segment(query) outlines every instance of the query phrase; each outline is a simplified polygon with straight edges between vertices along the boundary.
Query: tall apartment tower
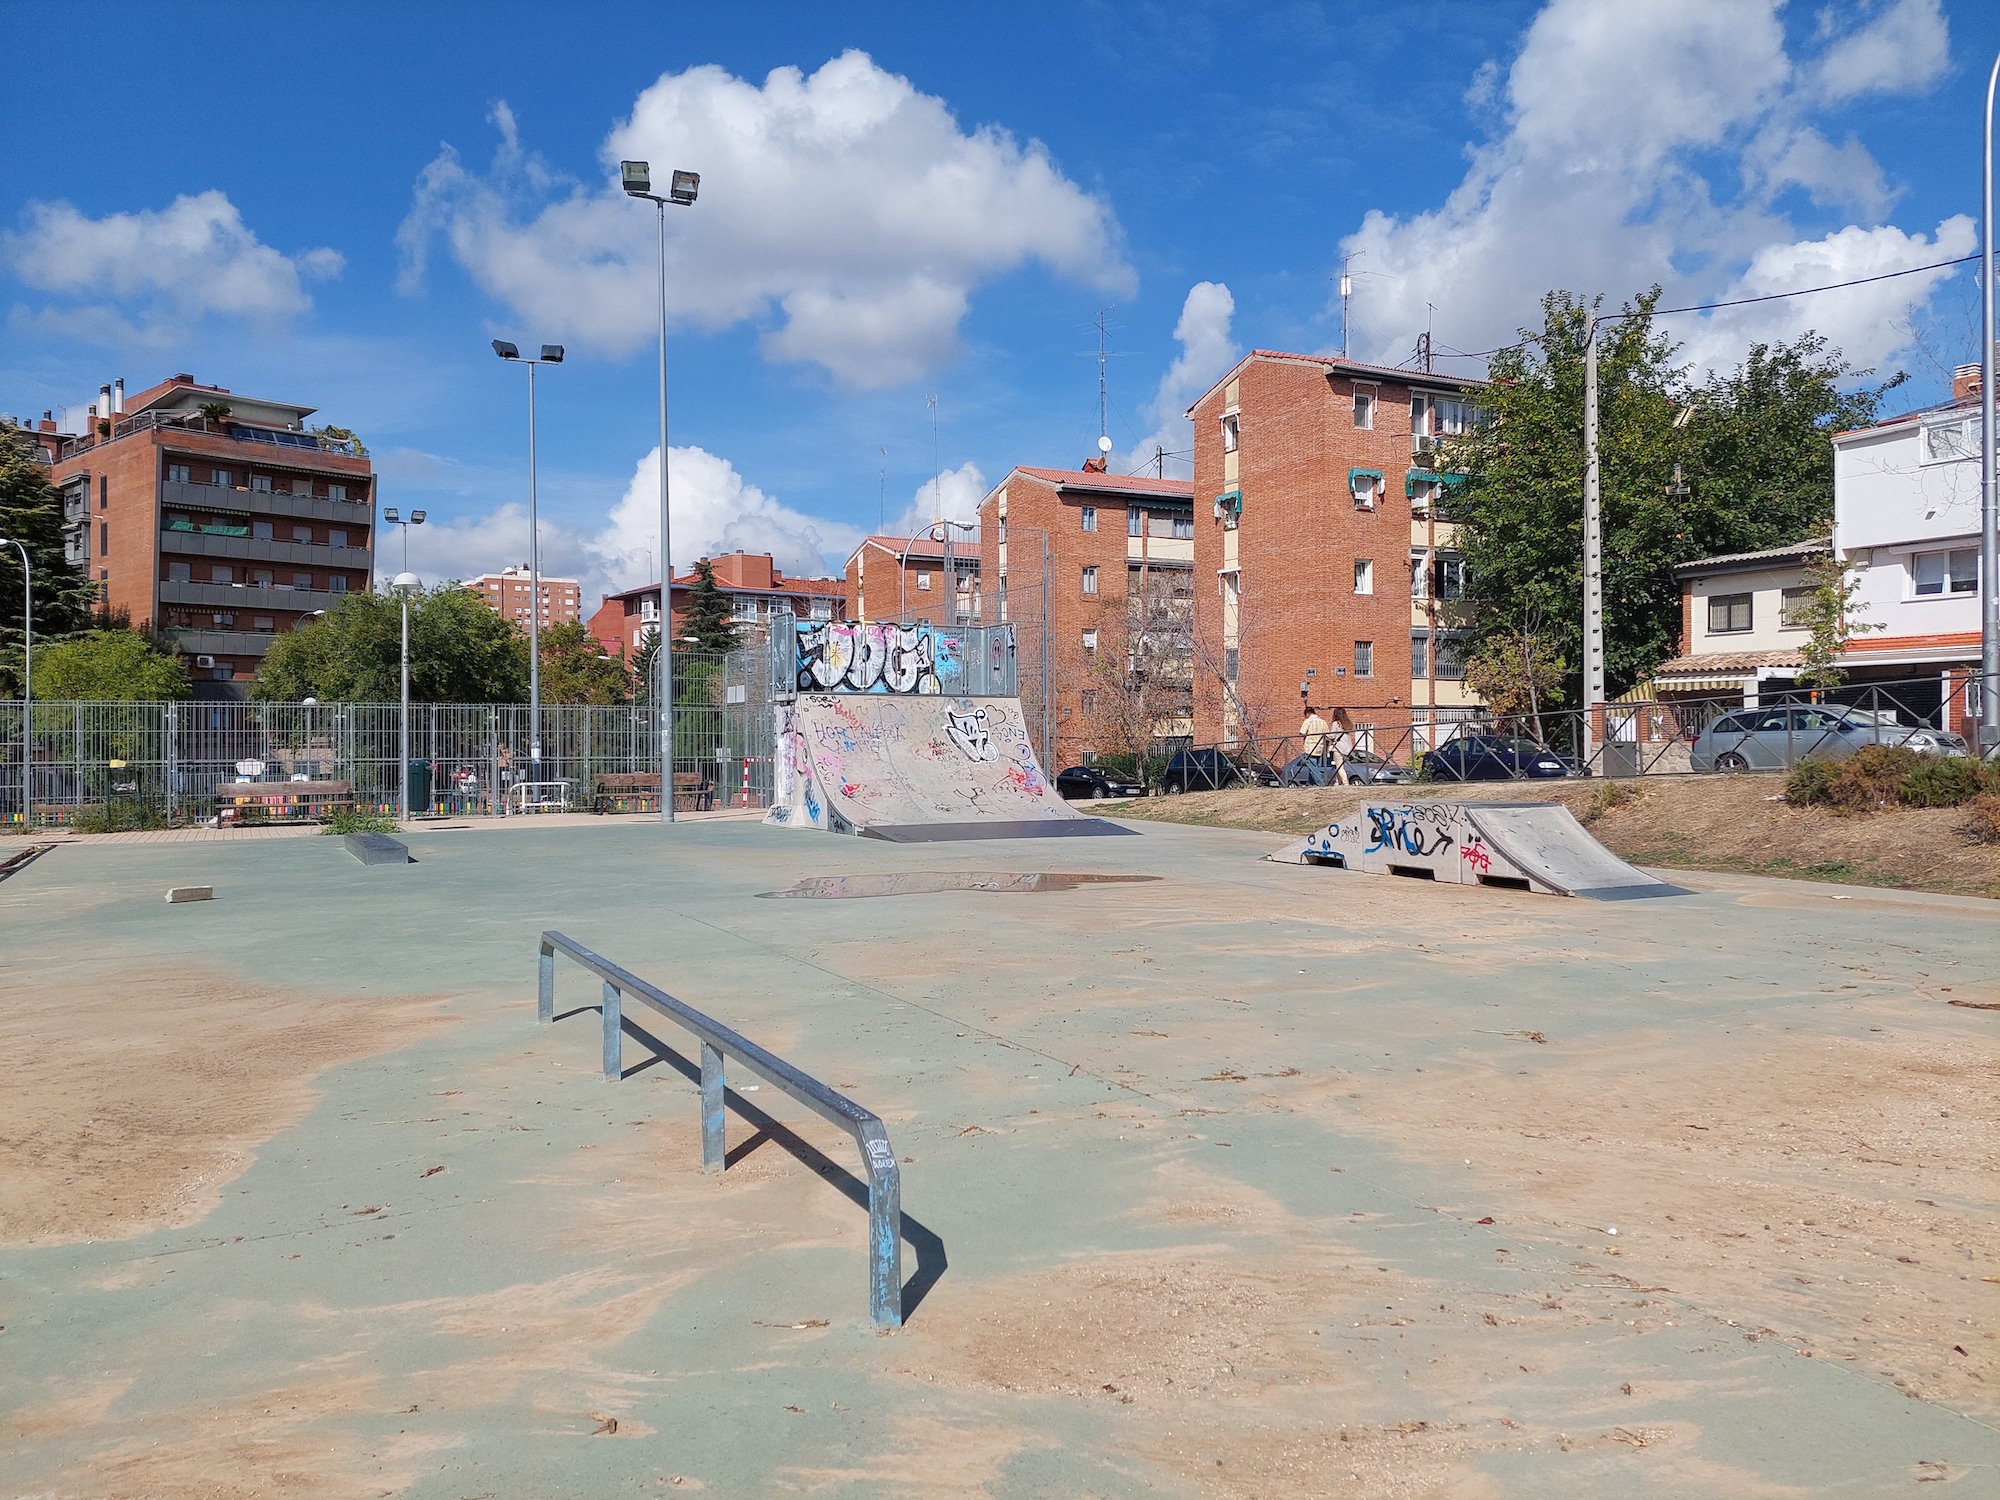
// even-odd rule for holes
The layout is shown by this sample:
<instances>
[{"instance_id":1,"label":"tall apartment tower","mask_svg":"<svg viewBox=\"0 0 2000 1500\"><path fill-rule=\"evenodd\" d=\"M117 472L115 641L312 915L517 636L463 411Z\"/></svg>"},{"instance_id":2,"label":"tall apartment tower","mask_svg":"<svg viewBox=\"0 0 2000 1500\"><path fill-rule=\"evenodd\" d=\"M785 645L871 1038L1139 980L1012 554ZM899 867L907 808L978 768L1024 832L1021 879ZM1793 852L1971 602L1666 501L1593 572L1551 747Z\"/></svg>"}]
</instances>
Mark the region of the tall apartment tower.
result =
<instances>
[{"instance_id":1,"label":"tall apartment tower","mask_svg":"<svg viewBox=\"0 0 2000 1500\"><path fill-rule=\"evenodd\" d=\"M375 483L371 465L352 442L328 438L305 428L312 407L244 397L182 373L126 401L116 393L92 410L92 430L60 440L49 477L63 496L69 556L89 569L105 605L162 631L185 655L198 697L240 698L272 639L332 607L349 592L367 592L372 583Z\"/></svg>"},{"instance_id":2,"label":"tall apartment tower","mask_svg":"<svg viewBox=\"0 0 2000 1500\"><path fill-rule=\"evenodd\" d=\"M1304 704L1347 709L1355 726L1445 723L1470 716L1479 702L1463 683L1463 570L1449 504L1457 476L1438 469L1437 446L1474 419L1469 398L1484 382L1334 358L1258 350L1245 357L1189 409L1195 437L1195 614L1201 662L1195 678L1194 742L1232 744L1296 733ZM1418 749L1439 735L1419 730Z\"/></svg>"}]
</instances>

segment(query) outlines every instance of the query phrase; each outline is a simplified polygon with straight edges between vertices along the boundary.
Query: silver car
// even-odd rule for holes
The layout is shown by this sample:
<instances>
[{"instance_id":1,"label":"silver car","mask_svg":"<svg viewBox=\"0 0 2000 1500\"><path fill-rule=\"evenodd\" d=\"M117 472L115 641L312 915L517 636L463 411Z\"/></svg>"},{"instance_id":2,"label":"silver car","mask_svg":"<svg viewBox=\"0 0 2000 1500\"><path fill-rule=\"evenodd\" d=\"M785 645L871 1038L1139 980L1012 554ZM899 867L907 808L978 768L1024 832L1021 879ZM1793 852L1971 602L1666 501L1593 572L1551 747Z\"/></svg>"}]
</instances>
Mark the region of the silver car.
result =
<instances>
[{"instance_id":1,"label":"silver car","mask_svg":"<svg viewBox=\"0 0 2000 1500\"><path fill-rule=\"evenodd\" d=\"M1968 753L1961 737L1922 725L1902 725L1878 713L1835 706L1784 706L1736 711L1716 719L1695 739L1690 752L1691 769L1698 772L1786 769L1805 756L1843 759L1869 743L1901 746L1927 754L1954 756Z\"/></svg>"}]
</instances>

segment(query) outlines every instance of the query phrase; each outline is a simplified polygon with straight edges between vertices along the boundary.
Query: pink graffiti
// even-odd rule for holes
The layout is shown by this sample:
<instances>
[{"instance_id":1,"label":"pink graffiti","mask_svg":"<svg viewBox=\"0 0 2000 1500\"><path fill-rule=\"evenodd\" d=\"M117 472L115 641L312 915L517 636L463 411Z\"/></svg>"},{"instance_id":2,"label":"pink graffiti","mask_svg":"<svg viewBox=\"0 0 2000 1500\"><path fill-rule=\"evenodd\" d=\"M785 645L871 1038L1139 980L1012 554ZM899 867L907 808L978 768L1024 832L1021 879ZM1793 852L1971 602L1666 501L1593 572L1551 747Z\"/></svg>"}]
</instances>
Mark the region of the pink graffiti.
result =
<instances>
[{"instance_id":1,"label":"pink graffiti","mask_svg":"<svg viewBox=\"0 0 2000 1500\"><path fill-rule=\"evenodd\" d=\"M1461 857L1482 874L1490 871L1491 861L1490 853L1480 840L1475 839L1461 845Z\"/></svg>"}]
</instances>

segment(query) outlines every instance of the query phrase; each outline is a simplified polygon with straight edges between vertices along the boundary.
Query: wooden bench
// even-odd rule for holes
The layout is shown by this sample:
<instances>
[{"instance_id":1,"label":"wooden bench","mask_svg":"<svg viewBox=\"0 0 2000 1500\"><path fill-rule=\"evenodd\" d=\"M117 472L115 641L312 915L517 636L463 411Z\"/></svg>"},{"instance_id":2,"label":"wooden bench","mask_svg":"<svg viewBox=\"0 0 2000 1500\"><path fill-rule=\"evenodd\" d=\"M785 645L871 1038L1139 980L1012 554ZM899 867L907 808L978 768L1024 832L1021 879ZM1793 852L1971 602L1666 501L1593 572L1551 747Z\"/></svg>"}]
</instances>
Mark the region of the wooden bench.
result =
<instances>
[{"instance_id":1,"label":"wooden bench","mask_svg":"<svg viewBox=\"0 0 2000 1500\"><path fill-rule=\"evenodd\" d=\"M656 773L597 773L592 780L592 811L599 813L659 812L660 778ZM700 772L676 772L674 776L675 811L708 811L712 809L713 784Z\"/></svg>"},{"instance_id":2,"label":"wooden bench","mask_svg":"<svg viewBox=\"0 0 2000 1500\"><path fill-rule=\"evenodd\" d=\"M701 772L676 772L674 776L675 811L709 811L712 807L712 784Z\"/></svg>"},{"instance_id":3,"label":"wooden bench","mask_svg":"<svg viewBox=\"0 0 2000 1500\"><path fill-rule=\"evenodd\" d=\"M228 782L217 785L215 796L219 821L222 825L286 821L318 822L334 811L351 810L354 804L352 781L342 780L282 781Z\"/></svg>"}]
</instances>

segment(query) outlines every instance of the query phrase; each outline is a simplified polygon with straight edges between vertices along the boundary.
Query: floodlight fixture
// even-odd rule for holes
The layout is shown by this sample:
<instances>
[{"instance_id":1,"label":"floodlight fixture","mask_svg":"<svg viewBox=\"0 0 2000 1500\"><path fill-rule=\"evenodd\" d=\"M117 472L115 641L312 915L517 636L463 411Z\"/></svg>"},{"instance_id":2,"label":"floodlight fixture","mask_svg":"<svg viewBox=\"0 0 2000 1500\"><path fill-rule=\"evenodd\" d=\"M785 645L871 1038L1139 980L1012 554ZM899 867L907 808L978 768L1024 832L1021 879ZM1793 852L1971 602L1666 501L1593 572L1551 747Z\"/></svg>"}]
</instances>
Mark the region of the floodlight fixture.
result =
<instances>
[{"instance_id":1,"label":"floodlight fixture","mask_svg":"<svg viewBox=\"0 0 2000 1500\"><path fill-rule=\"evenodd\" d=\"M698 173L677 168L671 173L668 201L681 206L693 205L698 195L700 178Z\"/></svg>"},{"instance_id":2,"label":"floodlight fixture","mask_svg":"<svg viewBox=\"0 0 2000 1500\"><path fill-rule=\"evenodd\" d=\"M387 508L382 513L382 519L389 524L396 525L401 524L399 511L394 508Z\"/></svg>"},{"instance_id":3,"label":"floodlight fixture","mask_svg":"<svg viewBox=\"0 0 2000 1500\"><path fill-rule=\"evenodd\" d=\"M629 195L640 197L650 196L651 191L649 163L644 161L621 161L622 189Z\"/></svg>"},{"instance_id":4,"label":"floodlight fixture","mask_svg":"<svg viewBox=\"0 0 2000 1500\"><path fill-rule=\"evenodd\" d=\"M420 525L424 523L426 518L426 512L423 510L412 510L410 520L412 524Z\"/></svg>"},{"instance_id":5,"label":"floodlight fixture","mask_svg":"<svg viewBox=\"0 0 2000 1500\"><path fill-rule=\"evenodd\" d=\"M496 339L492 341L492 346L497 355L504 360L515 360L519 358L519 349L514 343Z\"/></svg>"},{"instance_id":6,"label":"floodlight fixture","mask_svg":"<svg viewBox=\"0 0 2000 1500\"><path fill-rule=\"evenodd\" d=\"M561 363L564 358L564 347L559 345L550 345L546 344L541 347L540 360L545 363Z\"/></svg>"}]
</instances>

